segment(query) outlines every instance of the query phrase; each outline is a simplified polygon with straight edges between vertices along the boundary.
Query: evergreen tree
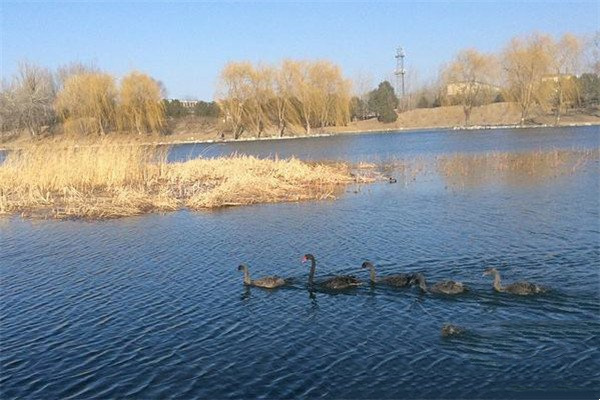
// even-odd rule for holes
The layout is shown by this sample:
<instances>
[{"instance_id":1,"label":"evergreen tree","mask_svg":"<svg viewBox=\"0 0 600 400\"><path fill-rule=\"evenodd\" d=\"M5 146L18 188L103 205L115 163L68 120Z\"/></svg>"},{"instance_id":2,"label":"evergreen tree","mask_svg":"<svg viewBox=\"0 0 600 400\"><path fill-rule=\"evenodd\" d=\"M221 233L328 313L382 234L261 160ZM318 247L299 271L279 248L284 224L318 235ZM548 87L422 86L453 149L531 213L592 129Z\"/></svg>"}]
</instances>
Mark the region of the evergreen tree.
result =
<instances>
[{"instance_id":1,"label":"evergreen tree","mask_svg":"<svg viewBox=\"0 0 600 400\"><path fill-rule=\"evenodd\" d=\"M195 104L193 112L196 116L207 117L218 117L220 110L218 105L215 101L209 102L199 101Z\"/></svg>"},{"instance_id":2,"label":"evergreen tree","mask_svg":"<svg viewBox=\"0 0 600 400\"><path fill-rule=\"evenodd\" d=\"M579 88L581 95L581 101L584 106L591 106L600 104L600 76L596 74L590 73L583 73L579 79Z\"/></svg>"},{"instance_id":3,"label":"evergreen tree","mask_svg":"<svg viewBox=\"0 0 600 400\"><path fill-rule=\"evenodd\" d=\"M184 107L182 103L178 100L170 100L164 99L163 104L165 111L166 116L175 118L182 117L189 114L188 109Z\"/></svg>"},{"instance_id":4,"label":"evergreen tree","mask_svg":"<svg viewBox=\"0 0 600 400\"><path fill-rule=\"evenodd\" d=\"M369 109L376 113L379 121L386 123L396 122L397 116L395 109L398 104L398 99L395 94L392 86L388 81L384 81L379 84L378 88L370 93L368 104L369 104Z\"/></svg>"}]
</instances>

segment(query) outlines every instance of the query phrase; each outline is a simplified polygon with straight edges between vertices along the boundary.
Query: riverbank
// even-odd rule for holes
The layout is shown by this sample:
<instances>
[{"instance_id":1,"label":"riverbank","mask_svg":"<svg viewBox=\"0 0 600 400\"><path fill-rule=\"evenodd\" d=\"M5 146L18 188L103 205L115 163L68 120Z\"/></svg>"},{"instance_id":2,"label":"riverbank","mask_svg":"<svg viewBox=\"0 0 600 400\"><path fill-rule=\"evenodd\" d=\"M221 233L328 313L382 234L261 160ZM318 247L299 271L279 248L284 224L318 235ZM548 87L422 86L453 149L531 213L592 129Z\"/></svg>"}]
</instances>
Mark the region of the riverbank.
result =
<instances>
[{"instance_id":1,"label":"riverbank","mask_svg":"<svg viewBox=\"0 0 600 400\"><path fill-rule=\"evenodd\" d=\"M208 159L197 159L176 163L166 163L166 149L156 146L141 146L136 143L126 146L122 143L104 141L93 146L77 146L72 143L61 143L29 145L9 154L0 168L0 215L19 214L28 217L105 219L155 212L173 211L184 208L195 210L262 203L333 199L349 184L373 182L377 177L373 169L356 167L343 163L309 163L294 159L279 160L263 159L247 156L237 156Z\"/></svg>"},{"instance_id":2,"label":"riverbank","mask_svg":"<svg viewBox=\"0 0 600 400\"><path fill-rule=\"evenodd\" d=\"M247 133L236 140L226 134L223 138L218 132L215 119L211 122L206 118L191 117L171 122L171 135L144 135L110 134L113 139L147 145L169 145L203 143L220 143L271 140L301 139L340 135L388 132L414 132L436 130L454 131L459 130L527 129L532 128L556 128L553 115L540 113L525 125L519 125L519 111L510 103L496 103L474 108L470 126L464 126L464 115L460 106L448 106L435 108L410 110L399 114L398 121L387 124L373 119L351 122L347 126L331 127L322 130L314 128L312 135L305 135L303 130L291 130L282 137L273 132L263 134L260 138ZM563 116L558 126L563 127L590 126L600 126L600 110L579 111L571 112ZM31 142L29 137L21 135L0 145L0 150L18 148ZM77 137L76 142L82 145L94 143L98 140L93 137ZM61 134L40 139L40 141L63 141Z\"/></svg>"},{"instance_id":3,"label":"riverbank","mask_svg":"<svg viewBox=\"0 0 600 400\"><path fill-rule=\"evenodd\" d=\"M464 114L461 106L445 106L441 107L409 110L398 114L398 121L391 123L383 123L374 118L372 119L350 122L347 126L329 127L323 129L313 128L313 134L306 136L303 130L291 130L282 137L273 132L264 134L259 138L254 135L247 133L237 140L227 136L221 139L216 129L203 130L206 126L206 120L202 119L196 126L191 122L178 124L171 135L161 137L149 142L153 144L171 144L204 143L287 139L380 132L414 132L434 130L465 130L516 129L556 127L553 114L543 112L543 110L535 110L535 116L525 125L520 125L520 114L516 106L511 103L495 103L474 108L469 126L464 126ZM563 116L558 126L564 127L600 125L600 110L573 110ZM194 127L199 128L194 132Z\"/></svg>"}]
</instances>

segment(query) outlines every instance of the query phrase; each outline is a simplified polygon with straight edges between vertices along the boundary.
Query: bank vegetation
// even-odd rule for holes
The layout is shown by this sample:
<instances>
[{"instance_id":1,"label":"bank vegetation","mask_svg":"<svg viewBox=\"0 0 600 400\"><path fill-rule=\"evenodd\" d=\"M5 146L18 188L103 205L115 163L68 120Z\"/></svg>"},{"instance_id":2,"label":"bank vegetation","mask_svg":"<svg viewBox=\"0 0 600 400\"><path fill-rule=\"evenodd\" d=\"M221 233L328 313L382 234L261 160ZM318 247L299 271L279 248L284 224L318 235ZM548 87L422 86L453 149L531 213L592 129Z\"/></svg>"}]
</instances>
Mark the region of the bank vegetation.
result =
<instances>
[{"instance_id":1,"label":"bank vegetation","mask_svg":"<svg viewBox=\"0 0 600 400\"><path fill-rule=\"evenodd\" d=\"M359 171L344 163L309 163L294 159L261 159L249 156L236 156L207 159L201 158L182 162L166 163L166 148L103 140L94 145L81 146L66 142L32 144L9 153L0 167L0 214L15 214L59 218L110 218L140 214L149 212L170 211L186 208L194 210L261 203L332 199L342 192L347 184L373 181L376 177L372 171Z\"/></svg>"}]
</instances>

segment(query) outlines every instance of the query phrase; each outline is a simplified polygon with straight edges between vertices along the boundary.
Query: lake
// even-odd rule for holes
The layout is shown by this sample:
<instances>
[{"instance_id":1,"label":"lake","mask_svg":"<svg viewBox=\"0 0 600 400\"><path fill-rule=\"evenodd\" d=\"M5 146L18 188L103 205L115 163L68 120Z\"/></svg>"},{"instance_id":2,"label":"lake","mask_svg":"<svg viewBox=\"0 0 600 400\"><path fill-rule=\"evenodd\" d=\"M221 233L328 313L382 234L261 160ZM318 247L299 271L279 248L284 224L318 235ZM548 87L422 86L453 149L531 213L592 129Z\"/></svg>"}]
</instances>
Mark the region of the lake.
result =
<instances>
[{"instance_id":1,"label":"lake","mask_svg":"<svg viewBox=\"0 0 600 400\"><path fill-rule=\"evenodd\" d=\"M352 186L336 201L262 205L197 212L184 211L95 222L24 220L18 217L0 218L0 398L310 398L597 398L600 390L600 166L597 157L572 173L515 180L503 175L461 186L439 173L388 183ZM508 152L561 149L599 149L599 127L576 128L362 134L308 139L179 146L170 150L170 160L238 153L308 159L383 162L394 159L435 157L457 153ZM300 262L306 252L317 256L317 279L338 274L353 274L367 283L369 273L360 267L364 259L375 262L379 275L421 271L431 283L446 279L460 280L470 288L466 294L454 296L422 294L416 288L396 289L368 285L340 294L306 290L309 266ZM522 296L493 292L491 278L482 276L483 269L496 266L506 282L526 280L552 288L546 295ZM239 263L248 263L252 277L276 274L294 279L291 285L274 291L243 287ZM461 335L443 338L440 331L444 323L453 323L467 330Z\"/></svg>"}]
</instances>

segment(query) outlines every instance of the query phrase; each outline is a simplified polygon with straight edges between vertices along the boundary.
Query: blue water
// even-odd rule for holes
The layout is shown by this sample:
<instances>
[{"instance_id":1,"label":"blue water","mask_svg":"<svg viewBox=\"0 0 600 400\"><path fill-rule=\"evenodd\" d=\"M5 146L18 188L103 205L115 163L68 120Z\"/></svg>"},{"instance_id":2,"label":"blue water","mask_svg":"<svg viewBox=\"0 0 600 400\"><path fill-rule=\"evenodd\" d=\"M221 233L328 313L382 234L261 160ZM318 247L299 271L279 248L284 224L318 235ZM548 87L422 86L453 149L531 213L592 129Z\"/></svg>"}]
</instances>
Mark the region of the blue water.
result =
<instances>
[{"instance_id":1,"label":"blue water","mask_svg":"<svg viewBox=\"0 0 600 400\"><path fill-rule=\"evenodd\" d=\"M309 138L300 138L283 140L235 142L204 144L190 144L177 146L170 152L170 159L174 161L184 160L200 156L209 157L227 155L238 153L247 154L263 157L287 157L294 156L302 159L317 160L382 161L391 159L430 156L452 153L471 153L497 151L502 152L580 148L600 148L600 127L596 126L582 127L504 129L454 131L442 131L438 130L426 131L372 133Z\"/></svg>"},{"instance_id":2,"label":"blue water","mask_svg":"<svg viewBox=\"0 0 600 400\"><path fill-rule=\"evenodd\" d=\"M496 398L597 398L600 391L600 167L597 158L571 174L516 184L508 178L464 186L449 185L442 177L392 185L385 183L353 187L336 201L262 205L205 212L184 211L97 222L69 221L30 221L15 217L0 219L0 398L86 399L91 398ZM503 133L495 140L493 132L383 135L317 139L323 152L355 159L379 157L374 149L393 149L384 141L393 140L400 156L408 152L415 155L442 151L441 139L452 153L468 140L483 140L482 148L469 147L469 151L496 149L520 151L532 148L591 148L598 143L598 135L585 128L565 131L567 141L550 129L548 137L529 134L517 140L518 131ZM317 277L350 273L366 281L369 275L359 267L366 258L376 263L379 274L422 271L430 282L451 279L463 281L471 290L465 295L450 297L420 294L416 289L394 290L366 285L354 291L338 294L306 291L307 266L299 261L306 251L317 256ZM552 288L548 294L526 297L493 292L490 278L480 276L487 266L496 266L507 282L525 279ZM238 263L247 262L253 277L272 274L294 278L293 285L274 291L244 289ZM247 143L249 153L266 154L285 143ZM463 326L467 333L444 339L439 330L447 322ZM506 136L514 136L514 147L505 147ZM235 144L235 150L244 151L244 144ZM382 150L382 159L393 155ZM314 146L304 139L301 146Z\"/></svg>"}]
</instances>

